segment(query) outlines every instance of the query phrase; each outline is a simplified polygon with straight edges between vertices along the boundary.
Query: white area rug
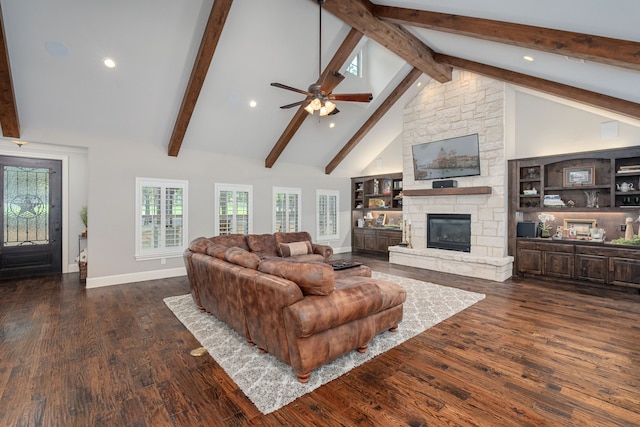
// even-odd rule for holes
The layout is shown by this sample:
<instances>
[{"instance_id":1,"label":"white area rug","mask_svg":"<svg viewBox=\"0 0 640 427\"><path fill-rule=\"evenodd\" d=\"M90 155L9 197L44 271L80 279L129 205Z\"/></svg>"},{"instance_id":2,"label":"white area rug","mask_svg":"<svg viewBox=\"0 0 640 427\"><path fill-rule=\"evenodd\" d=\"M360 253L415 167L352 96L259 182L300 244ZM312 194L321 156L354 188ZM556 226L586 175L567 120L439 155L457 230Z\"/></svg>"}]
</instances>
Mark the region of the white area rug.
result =
<instances>
[{"instance_id":1,"label":"white area rug","mask_svg":"<svg viewBox=\"0 0 640 427\"><path fill-rule=\"evenodd\" d=\"M364 354L353 351L313 371L310 380L307 384L300 384L292 368L268 354L260 354L258 349L247 344L246 340L226 325L210 315L200 312L194 303L190 294L166 298L164 302L240 388L262 413L267 414L274 411L386 351L419 334L434 325L448 318L483 299L485 295L373 271L373 277L398 283L406 289L407 297L404 307L403 321L399 325L398 332L393 333L387 331L379 335L372 341Z\"/></svg>"}]
</instances>

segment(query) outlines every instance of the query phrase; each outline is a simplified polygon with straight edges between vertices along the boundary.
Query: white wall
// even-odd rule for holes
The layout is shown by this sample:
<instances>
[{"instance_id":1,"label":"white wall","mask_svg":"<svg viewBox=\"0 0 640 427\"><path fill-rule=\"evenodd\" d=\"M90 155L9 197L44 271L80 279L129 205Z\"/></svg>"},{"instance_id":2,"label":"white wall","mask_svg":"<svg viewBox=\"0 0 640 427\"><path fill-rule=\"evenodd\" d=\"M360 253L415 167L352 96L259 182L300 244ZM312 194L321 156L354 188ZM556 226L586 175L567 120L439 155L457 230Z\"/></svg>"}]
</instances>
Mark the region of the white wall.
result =
<instances>
[{"instance_id":1,"label":"white wall","mask_svg":"<svg viewBox=\"0 0 640 427\"><path fill-rule=\"evenodd\" d=\"M562 154L584 151L591 151L640 145L640 121L617 116L613 114L546 96L527 93L516 89L515 96L515 149L511 158L521 158ZM601 123L611 121L617 121L620 135L616 138L603 140L601 136Z\"/></svg>"},{"instance_id":2,"label":"white wall","mask_svg":"<svg viewBox=\"0 0 640 427\"><path fill-rule=\"evenodd\" d=\"M214 183L247 184L253 185L253 233L272 233L272 186L302 188L302 228L315 236L315 199L316 189L340 190L340 240L327 242L336 248L350 247L349 229L350 221L350 182L347 176L326 176L322 170L313 170L306 166L278 163L271 169L265 168L262 161L252 160L191 150L185 145L177 158L167 156L166 152L155 145L117 143L97 144L89 149L89 215L90 219L89 236L90 253L88 283L120 282L116 276L129 275L142 272L161 270L170 270L183 267L183 258L167 259L166 265L161 265L160 260L136 261L134 257L135 217L135 177L144 177L188 180L189 184L189 240L199 236L214 236Z\"/></svg>"},{"instance_id":3,"label":"white wall","mask_svg":"<svg viewBox=\"0 0 640 427\"><path fill-rule=\"evenodd\" d=\"M388 146L384 148L374 160L361 172L361 176L373 175L389 173L402 172L403 168L403 143L402 134L399 134Z\"/></svg>"}]
</instances>

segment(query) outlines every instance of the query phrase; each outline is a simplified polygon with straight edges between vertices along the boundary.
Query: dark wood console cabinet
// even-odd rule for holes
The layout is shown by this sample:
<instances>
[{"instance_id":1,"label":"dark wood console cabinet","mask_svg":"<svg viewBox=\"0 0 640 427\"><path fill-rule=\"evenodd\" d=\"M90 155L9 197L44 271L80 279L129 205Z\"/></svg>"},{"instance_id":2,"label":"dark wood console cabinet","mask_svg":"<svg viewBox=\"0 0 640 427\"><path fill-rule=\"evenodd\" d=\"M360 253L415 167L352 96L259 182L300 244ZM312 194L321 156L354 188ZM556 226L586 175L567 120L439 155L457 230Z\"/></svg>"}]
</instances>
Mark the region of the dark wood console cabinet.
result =
<instances>
[{"instance_id":1,"label":"dark wood console cabinet","mask_svg":"<svg viewBox=\"0 0 640 427\"><path fill-rule=\"evenodd\" d=\"M606 286L622 286L640 289L640 247L607 243L624 236L623 226L627 217L638 218L640 211L640 146L607 150L513 160L509 160L508 243L508 253L515 257L514 274L574 282L578 284L596 284ZM554 215L553 230L568 223L595 224L606 231L606 243L590 241L588 235L580 236L578 240L563 239L559 240L518 237L516 231L518 221L537 222L541 213ZM562 201L561 206L548 205L545 196L553 195ZM634 235L640 234L639 223L634 221ZM596 195L595 202L589 199L589 195Z\"/></svg>"},{"instance_id":2,"label":"dark wood console cabinet","mask_svg":"<svg viewBox=\"0 0 640 427\"><path fill-rule=\"evenodd\" d=\"M516 266L518 275L531 276L539 276L562 279L569 279L605 285L625 286L640 289L640 251L633 247L609 245L597 242L579 242L569 243L547 239L531 238L518 238L516 252Z\"/></svg>"}]
</instances>

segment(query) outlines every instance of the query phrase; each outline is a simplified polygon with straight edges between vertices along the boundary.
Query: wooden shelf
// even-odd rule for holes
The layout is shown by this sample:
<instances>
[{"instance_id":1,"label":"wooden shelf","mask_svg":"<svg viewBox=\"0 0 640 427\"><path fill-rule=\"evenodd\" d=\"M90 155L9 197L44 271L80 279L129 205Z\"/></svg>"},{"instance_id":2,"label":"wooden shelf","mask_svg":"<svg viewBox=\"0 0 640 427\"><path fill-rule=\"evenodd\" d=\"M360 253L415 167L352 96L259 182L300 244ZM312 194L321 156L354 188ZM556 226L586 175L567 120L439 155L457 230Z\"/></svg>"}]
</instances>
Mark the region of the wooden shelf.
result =
<instances>
[{"instance_id":1,"label":"wooden shelf","mask_svg":"<svg viewBox=\"0 0 640 427\"><path fill-rule=\"evenodd\" d=\"M404 190L403 195L405 197L428 196L457 195L468 195L491 194L493 189L489 186L477 186L475 187L461 187L426 189Z\"/></svg>"}]
</instances>

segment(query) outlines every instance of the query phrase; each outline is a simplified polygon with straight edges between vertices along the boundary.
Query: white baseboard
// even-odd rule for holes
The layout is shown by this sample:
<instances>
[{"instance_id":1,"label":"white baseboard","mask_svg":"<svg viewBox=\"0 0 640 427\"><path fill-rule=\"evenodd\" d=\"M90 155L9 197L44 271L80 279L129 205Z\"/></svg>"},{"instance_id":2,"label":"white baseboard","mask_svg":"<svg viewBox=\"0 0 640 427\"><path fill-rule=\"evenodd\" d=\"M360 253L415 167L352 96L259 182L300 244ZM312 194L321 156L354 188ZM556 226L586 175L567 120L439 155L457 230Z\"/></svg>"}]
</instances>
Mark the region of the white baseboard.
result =
<instances>
[{"instance_id":1,"label":"white baseboard","mask_svg":"<svg viewBox=\"0 0 640 427\"><path fill-rule=\"evenodd\" d=\"M182 276L186 276L186 267L178 267L180 268L157 270L119 275L98 277L88 277L86 283L86 288L95 288L114 285L167 278ZM351 253L351 247L346 247L342 248L333 248L334 254L347 253ZM77 264L69 264L69 272L78 272L79 268Z\"/></svg>"},{"instance_id":2,"label":"white baseboard","mask_svg":"<svg viewBox=\"0 0 640 427\"><path fill-rule=\"evenodd\" d=\"M86 288L95 288L114 285L167 278L183 276L186 276L186 267L178 267L180 268L166 269L119 275L87 278L86 284Z\"/></svg>"},{"instance_id":3,"label":"white baseboard","mask_svg":"<svg viewBox=\"0 0 640 427\"><path fill-rule=\"evenodd\" d=\"M333 250L334 254L345 253L349 253L352 251L351 248L352 247L345 247L343 248L333 248Z\"/></svg>"}]
</instances>

